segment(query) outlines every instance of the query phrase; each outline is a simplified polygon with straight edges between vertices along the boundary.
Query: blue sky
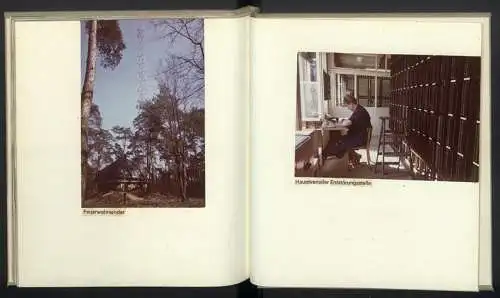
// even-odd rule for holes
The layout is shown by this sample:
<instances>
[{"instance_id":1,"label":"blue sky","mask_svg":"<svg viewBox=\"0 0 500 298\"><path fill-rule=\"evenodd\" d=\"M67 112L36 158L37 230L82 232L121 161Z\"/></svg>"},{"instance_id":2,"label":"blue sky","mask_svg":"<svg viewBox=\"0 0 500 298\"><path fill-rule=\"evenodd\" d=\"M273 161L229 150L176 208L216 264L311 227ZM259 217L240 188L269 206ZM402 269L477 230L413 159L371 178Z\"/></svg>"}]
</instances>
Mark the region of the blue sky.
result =
<instances>
[{"instance_id":1,"label":"blue sky","mask_svg":"<svg viewBox=\"0 0 500 298\"><path fill-rule=\"evenodd\" d=\"M160 61L166 58L169 53L176 53L190 51L189 44L183 40L179 40L175 45L171 46L167 40L158 38L149 20L124 20L120 22L126 48L123 53L123 57L120 63L114 70L104 69L100 66L98 60L96 74L94 94L94 102L99 106L103 121L103 128L108 129L116 125L131 127L133 120L137 114L136 106L139 98L138 89L138 68L137 58L139 47L137 36L137 29L141 26L145 29L143 46L144 64L144 73L145 79L144 88L146 97L152 96L157 89L157 85L155 77L160 65ZM87 36L82 25L81 43L82 51L82 59L81 63L82 75L82 84L84 79L85 66L87 55Z\"/></svg>"}]
</instances>

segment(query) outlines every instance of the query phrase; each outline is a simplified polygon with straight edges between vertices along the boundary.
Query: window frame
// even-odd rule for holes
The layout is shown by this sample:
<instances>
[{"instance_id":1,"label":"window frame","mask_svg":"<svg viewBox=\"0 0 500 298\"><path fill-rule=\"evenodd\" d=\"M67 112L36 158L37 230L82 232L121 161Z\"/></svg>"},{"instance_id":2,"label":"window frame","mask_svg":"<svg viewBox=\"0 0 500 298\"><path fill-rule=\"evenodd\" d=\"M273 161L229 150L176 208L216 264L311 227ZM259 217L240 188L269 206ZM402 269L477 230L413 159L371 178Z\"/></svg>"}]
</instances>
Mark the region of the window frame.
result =
<instances>
[{"instance_id":1,"label":"window frame","mask_svg":"<svg viewBox=\"0 0 500 298\"><path fill-rule=\"evenodd\" d=\"M299 81L301 113L301 121L320 121L323 115L324 94L323 85L323 65L327 61L323 61L322 56L320 52L302 52L298 54L299 63ZM315 85L317 91L316 94L317 109L314 116L305 114L307 113L305 98L306 90L307 89L303 87L308 84ZM305 56L310 53L315 54L315 76L316 80L314 81L311 80L311 71L312 69L311 64Z\"/></svg>"},{"instance_id":2,"label":"window frame","mask_svg":"<svg viewBox=\"0 0 500 298\"><path fill-rule=\"evenodd\" d=\"M385 69L371 70L354 69L348 68L334 67L329 70L333 74L336 81L335 85L338 87L340 75L354 75L354 94L357 99L359 97L358 90L359 92L358 83L358 79L361 77L371 77L375 83L373 85L375 96L373 103L373 105L367 107L381 108L379 107L389 107L383 105L378 107L379 95L378 84L379 78L384 78L390 79L390 70ZM342 106L342 98L338 98L340 97L339 90L334 94L336 95L335 102L336 106ZM368 91L370 92L370 88Z\"/></svg>"},{"instance_id":3,"label":"window frame","mask_svg":"<svg viewBox=\"0 0 500 298\"><path fill-rule=\"evenodd\" d=\"M384 101L388 102L390 101L390 97L391 81L389 76L389 78L385 77L378 77L377 80L377 84L379 89L378 92L380 94L377 94L378 98L377 106L375 107L389 107L389 103L386 105L384 105ZM387 96L383 96L383 82L387 80L389 88L389 92ZM380 106L379 104L380 102Z\"/></svg>"}]
</instances>

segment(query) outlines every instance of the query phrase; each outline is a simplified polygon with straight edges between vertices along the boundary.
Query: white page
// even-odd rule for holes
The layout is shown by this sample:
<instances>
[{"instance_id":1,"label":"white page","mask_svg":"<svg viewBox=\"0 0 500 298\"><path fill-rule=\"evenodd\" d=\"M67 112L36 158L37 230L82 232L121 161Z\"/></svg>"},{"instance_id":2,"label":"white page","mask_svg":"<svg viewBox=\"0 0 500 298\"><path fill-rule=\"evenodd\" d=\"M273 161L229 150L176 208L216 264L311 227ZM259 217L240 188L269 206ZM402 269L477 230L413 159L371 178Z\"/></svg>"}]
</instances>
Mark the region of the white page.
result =
<instances>
[{"instance_id":1,"label":"white page","mask_svg":"<svg viewBox=\"0 0 500 298\"><path fill-rule=\"evenodd\" d=\"M248 82L245 78L248 50L242 41L247 40L248 18L205 19L205 73L206 204L204 208L129 208L123 216L86 216L82 214L80 195L80 52L80 21L28 21L15 23L16 84L15 110L17 129L17 177L18 245L18 285L23 286L220 286L238 283L248 277L247 259L245 182L246 178L245 157L246 123L241 116L247 113Z\"/></svg>"},{"instance_id":2,"label":"white page","mask_svg":"<svg viewBox=\"0 0 500 298\"><path fill-rule=\"evenodd\" d=\"M434 18L416 19L308 19L266 17L253 20L252 26L252 120L251 133L252 193L251 278L254 283L268 287L316 287L377 288L474 291L478 290L479 267L479 183L468 183L374 180L372 186L358 187L346 185L294 185L294 145L297 53L303 51L353 53L420 54L482 56L482 18L438 20ZM489 93L482 92L481 123L481 160L489 161ZM480 175L482 200L490 200L488 167L482 166ZM485 258L487 264L488 248L484 248ZM482 78L488 75L483 67ZM484 238L488 240L488 233L483 233ZM482 281L488 281L487 273ZM486 87L483 79L482 90Z\"/></svg>"},{"instance_id":3,"label":"white page","mask_svg":"<svg viewBox=\"0 0 500 298\"><path fill-rule=\"evenodd\" d=\"M482 68L481 79L481 89L482 99L486 99L487 102L481 106L481 115L482 119L480 152L483 161L480 170L480 229L479 241L480 243L479 270L479 286L481 291L493 289L492 258L492 223L491 196L492 192L491 179L491 86L490 25L490 19L486 17L483 22L482 49L482 55L483 59L481 67Z\"/></svg>"}]
</instances>

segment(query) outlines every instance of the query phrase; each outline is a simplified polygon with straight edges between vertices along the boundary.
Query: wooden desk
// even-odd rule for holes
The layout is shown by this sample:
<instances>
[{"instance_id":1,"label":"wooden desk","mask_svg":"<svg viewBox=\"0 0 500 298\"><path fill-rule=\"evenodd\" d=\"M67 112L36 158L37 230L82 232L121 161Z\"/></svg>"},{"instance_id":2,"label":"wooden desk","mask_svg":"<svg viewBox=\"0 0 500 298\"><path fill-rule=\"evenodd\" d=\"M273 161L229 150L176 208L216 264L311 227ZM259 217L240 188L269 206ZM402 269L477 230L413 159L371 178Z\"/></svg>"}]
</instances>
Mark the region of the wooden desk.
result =
<instances>
[{"instance_id":1,"label":"wooden desk","mask_svg":"<svg viewBox=\"0 0 500 298\"><path fill-rule=\"evenodd\" d=\"M309 177L316 176L319 169L324 163L322 156L322 153L330 140L334 142L339 139L343 135L347 134L348 128L338 125L330 125L315 129L307 129L295 132L295 171L296 177Z\"/></svg>"},{"instance_id":2,"label":"wooden desk","mask_svg":"<svg viewBox=\"0 0 500 298\"><path fill-rule=\"evenodd\" d=\"M339 125L326 125L328 126L323 126L321 127L322 133L323 135L328 134L332 134L330 133L334 132L339 135L346 135L349 129L347 127Z\"/></svg>"},{"instance_id":3,"label":"wooden desk","mask_svg":"<svg viewBox=\"0 0 500 298\"><path fill-rule=\"evenodd\" d=\"M349 130L348 127L343 126L339 125L325 125L327 126L322 126L321 129L325 131L339 131L343 135L347 134L348 130Z\"/></svg>"},{"instance_id":4,"label":"wooden desk","mask_svg":"<svg viewBox=\"0 0 500 298\"><path fill-rule=\"evenodd\" d=\"M348 128L344 126L336 125L325 125L327 126L322 126L321 130L322 132L322 150L324 150L330 140L334 142L337 142L341 137L342 136L347 134L348 130Z\"/></svg>"}]
</instances>

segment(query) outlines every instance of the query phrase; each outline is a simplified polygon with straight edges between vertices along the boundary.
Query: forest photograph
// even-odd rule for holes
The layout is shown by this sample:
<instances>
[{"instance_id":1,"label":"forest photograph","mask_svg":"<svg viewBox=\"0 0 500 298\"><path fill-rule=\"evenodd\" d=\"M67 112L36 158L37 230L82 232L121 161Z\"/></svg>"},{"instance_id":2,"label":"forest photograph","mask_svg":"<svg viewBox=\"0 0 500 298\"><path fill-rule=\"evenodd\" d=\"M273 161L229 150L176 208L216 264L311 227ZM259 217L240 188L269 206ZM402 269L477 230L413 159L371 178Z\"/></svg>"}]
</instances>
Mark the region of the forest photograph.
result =
<instances>
[{"instance_id":1,"label":"forest photograph","mask_svg":"<svg viewBox=\"0 0 500 298\"><path fill-rule=\"evenodd\" d=\"M82 208L185 207L205 207L205 156L204 133L205 120L204 97L204 19L172 19L151 20L85 20L81 25L81 162L81 191Z\"/></svg>"}]
</instances>

